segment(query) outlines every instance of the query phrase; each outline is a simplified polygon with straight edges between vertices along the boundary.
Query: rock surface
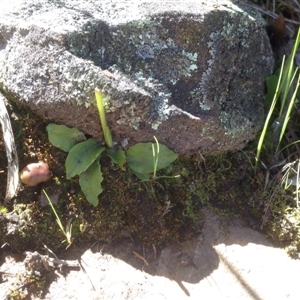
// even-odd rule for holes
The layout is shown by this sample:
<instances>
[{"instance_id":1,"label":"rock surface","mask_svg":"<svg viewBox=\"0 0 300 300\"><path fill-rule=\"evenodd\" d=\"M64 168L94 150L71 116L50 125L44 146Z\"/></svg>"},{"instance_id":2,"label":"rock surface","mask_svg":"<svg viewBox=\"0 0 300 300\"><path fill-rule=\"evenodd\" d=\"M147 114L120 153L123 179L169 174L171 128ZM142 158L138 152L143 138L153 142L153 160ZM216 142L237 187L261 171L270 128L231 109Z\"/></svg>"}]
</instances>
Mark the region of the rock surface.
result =
<instances>
[{"instance_id":1,"label":"rock surface","mask_svg":"<svg viewBox=\"0 0 300 300\"><path fill-rule=\"evenodd\" d=\"M239 149L252 139L262 125L263 117L262 101L265 77L273 71L273 57L262 19L256 12L229 1L161 2L117 2L106 0L74 0L46 1L14 0L6 2L0 13L0 89L9 98L24 102L33 110L50 121L74 127L101 140L102 136L93 92L96 87L101 88L106 96L107 119L115 141L123 145L153 140L153 136L178 153L191 153L199 151L205 153Z\"/></svg>"},{"instance_id":2,"label":"rock surface","mask_svg":"<svg viewBox=\"0 0 300 300\"><path fill-rule=\"evenodd\" d=\"M20 294L28 292L30 296L25 299L96 299L199 299L199 295L204 299L222 300L227 299L257 300L268 299L300 299L300 291L298 283L298 275L300 271L300 261L289 258L284 250L275 248L263 235L245 226L237 219L229 221L222 220L210 212L206 212L204 216L204 223L201 235L195 239L182 243L171 244L157 253L128 238L109 246L99 244L95 244L82 255L76 255L84 269L79 269L77 260L66 260L61 272L58 267L55 273L50 264L40 262L45 256L39 256L37 252L27 253L24 262L17 262L12 256L1 257L2 264L0 268L0 296L4 300L9 293L17 288ZM44 294L37 293L33 283L21 285L18 281L25 279L27 274L35 269L36 274L46 275L44 265L48 267ZM135 256L133 250L147 260L148 267L142 259Z\"/></svg>"}]
</instances>

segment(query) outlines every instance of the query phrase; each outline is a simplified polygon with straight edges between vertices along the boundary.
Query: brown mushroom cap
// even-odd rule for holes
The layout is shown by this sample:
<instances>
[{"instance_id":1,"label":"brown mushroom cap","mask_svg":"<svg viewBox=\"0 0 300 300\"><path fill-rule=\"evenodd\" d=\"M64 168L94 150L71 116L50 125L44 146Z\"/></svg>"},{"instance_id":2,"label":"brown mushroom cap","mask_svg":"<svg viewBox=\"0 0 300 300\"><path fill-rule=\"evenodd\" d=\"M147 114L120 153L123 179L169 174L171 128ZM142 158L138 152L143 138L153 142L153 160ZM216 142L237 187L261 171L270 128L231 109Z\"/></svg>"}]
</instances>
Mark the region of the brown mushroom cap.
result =
<instances>
[{"instance_id":1,"label":"brown mushroom cap","mask_svg":"<svg viewBox=\"0 0 300 300\"><path fill-rule=\"evenodd\" d=\"M44 162L40 162L36 163L33 163L29 164L21 170L20 175L21 181L25 184L29 186L35 186L42 182L48 181L52 176L52 172L50 170L48 165Z\"/></svg>"}]
</instances>

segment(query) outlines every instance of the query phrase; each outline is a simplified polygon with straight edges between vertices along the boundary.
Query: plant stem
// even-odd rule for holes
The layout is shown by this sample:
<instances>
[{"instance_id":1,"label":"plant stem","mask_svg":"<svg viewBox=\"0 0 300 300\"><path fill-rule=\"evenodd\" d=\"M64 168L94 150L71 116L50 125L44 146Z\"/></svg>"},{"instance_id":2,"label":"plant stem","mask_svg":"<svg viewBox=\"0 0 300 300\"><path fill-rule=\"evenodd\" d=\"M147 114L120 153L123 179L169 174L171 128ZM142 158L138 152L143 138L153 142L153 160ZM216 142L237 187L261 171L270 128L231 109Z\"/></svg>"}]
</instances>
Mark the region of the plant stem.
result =
<instances>
[{"instance_id":1,"label":"plant stem","mask_svg":"<svg viewBox=\"0 0 300 300\"><path fill-rule=\"evenodd\" d=\"M156 150L155 152L155 148L154 144L152 144L153 158L153 175L154 179L156 179L156 175L158 162L159 154L159 144L157 139L154 135L154 137L156 144Z\"/></svg>"},{"instance_id":2,"label":"plant stem","mask_svg":"<svg viewBox=\"0 0 300 300\"><path fill-rule=\"evenodd\" d=\"M103 101L102 94L100 90L96 88L95 90L95 94L97 106L100 118L100 121L102 129L104 135L104 139L106 144L108 148L112 148L113 147L113 143L111 133L107 125L105 111Z\"/></svg>"}]
</instances>

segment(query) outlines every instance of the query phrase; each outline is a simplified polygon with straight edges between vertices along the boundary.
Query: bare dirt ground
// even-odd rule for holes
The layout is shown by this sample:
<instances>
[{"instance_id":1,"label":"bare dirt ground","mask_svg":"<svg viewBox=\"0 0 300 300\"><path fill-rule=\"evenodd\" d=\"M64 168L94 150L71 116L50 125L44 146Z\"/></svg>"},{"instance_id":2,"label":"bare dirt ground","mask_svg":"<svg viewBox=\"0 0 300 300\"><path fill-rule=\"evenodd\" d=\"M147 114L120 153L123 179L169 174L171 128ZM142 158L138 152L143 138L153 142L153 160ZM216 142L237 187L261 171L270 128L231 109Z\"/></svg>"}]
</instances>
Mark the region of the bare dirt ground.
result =
<instances>
[{"instance_id":1,"label":"bare dirt ground","mask_svg":"<svg viewBox=\"0 0 300 300\"><path fill-rule=\"evenodd\" d=\"M184 243L171 243L161 251L156 253L156 249L147 249L129 237L125 237L112 245L94 244L82 254L73 251L63 261L53 260L43 253L29 253L18 262L16 256L6 256L2 253L2 263L0 269L0 299L144 299L212 299L300 299L300 291L298 281L300 270L300 261L291 259L283 250L275 247L261 234L249 228L245 227L239 219L226 219L218 217L210 211L206 210L203 214L204 222L202 233L196 237Z\"/></svg>"}]
</instances>

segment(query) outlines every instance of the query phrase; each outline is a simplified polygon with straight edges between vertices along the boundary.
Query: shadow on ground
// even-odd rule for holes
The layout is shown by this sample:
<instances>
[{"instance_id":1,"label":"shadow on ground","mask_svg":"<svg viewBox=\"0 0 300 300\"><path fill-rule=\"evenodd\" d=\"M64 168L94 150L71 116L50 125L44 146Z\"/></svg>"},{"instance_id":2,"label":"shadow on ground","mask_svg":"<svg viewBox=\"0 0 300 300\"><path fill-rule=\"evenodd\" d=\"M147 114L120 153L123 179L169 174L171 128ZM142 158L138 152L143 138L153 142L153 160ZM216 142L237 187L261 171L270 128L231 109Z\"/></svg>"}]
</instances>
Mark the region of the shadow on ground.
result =
<instances>
[{"instance_id":1,"label":"shadow on ground","mask_svg":"<svg viewBox=\"0 0 300 300\"><path fill-rule=\"evenodd\" d=\"M300 293L297 287L297 275L300 271L300 262L291 260L282 249L276 248L261 234L244 226L239 219L233 218L229 220L217 216L209 210L203 210L201 216L204 220L201 234L183 243L175 242L158 251L155 246L151 249L143 246L130 237L125 237L109 245L97 243L91 246L89 250L85 251L82 255L73 248L69 255L76 259L68 261L77 264L76 268L68 266L54 269L49 266L44 278L44 289L42 293L35 292L34 285L38 281L33 281L28 285L16 286L16 278L23 273L28 275L28 263L17 262L10 257L6 257L0 269L2 280L0 294L4 300L9 290L27 294L26 299L156 299L198 299L200 294L204 299L287 299L300 299Z\"/></svg>"}]
</instances>

